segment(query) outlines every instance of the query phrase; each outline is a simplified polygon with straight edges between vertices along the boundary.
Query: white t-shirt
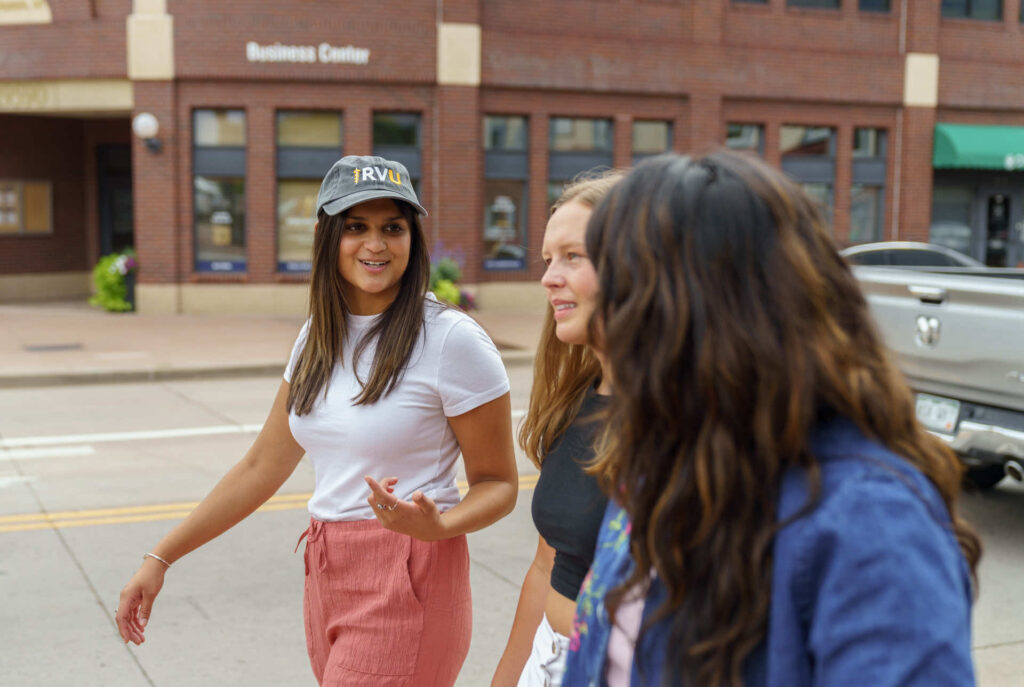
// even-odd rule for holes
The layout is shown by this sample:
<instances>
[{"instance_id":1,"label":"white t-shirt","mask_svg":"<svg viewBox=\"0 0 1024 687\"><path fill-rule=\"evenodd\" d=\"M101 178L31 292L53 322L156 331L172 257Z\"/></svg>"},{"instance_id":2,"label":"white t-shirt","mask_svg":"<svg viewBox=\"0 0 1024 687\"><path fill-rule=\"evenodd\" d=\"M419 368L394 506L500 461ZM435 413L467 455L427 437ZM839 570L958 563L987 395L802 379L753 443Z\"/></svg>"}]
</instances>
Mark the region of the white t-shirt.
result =
<instances>
[{"instance_id":1,"label":"white t-shirt","mask_svg":"<svg viewBox=\"0 0 1024 687\"><path fill-rule=\"evenodd\" d=\"M315 469L315 489L308 506L311 516L324 521L346 521L372 519L374 515L366 500L371 493L363 478L365 474L375 478L397 477L394 494L405 501L418 489L435 501L442 512L460 502L455 479L459 446L446 418L460 415L505 394L510 388L505 366L493 342L474 320L458 310L441 307L429 294L424 304L424 325L398 386L374 404L352 405L361 388L351 367L354 346L379 316L348 315L348 335L341 362L335 366L326 397L321 396L307 415L289 414L289 425L294 438L305 450ZM295 364L307 338L308 320L297 337L284 378L290 383ZM376 341L365 347L359 361L359 378L369 381Z\"/></svg>"}]
</instances>

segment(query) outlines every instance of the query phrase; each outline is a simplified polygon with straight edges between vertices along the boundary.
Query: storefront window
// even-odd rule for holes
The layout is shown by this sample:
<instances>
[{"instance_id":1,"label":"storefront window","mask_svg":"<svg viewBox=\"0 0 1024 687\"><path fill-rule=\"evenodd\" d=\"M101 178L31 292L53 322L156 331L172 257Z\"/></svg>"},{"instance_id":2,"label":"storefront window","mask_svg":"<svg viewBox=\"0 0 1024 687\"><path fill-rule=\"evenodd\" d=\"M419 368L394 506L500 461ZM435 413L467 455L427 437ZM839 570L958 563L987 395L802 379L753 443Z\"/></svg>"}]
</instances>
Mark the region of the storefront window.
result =
<instances>
[{"instance_id":1,"label":"storefront window","mask_svg":"<svg viewBox=\"0 0 1024 687\"><path fill-rule=\"evenodd\" d=\"M972 230L971 213L974 188L967 185L937 185L933 188L932 199L932 221L930 229L930 242L948 247L968 255L972 255L971 246Z\"/></svg>"},{"instance_id":2,"label":"storefront window","mask_svg":"<svg viewBox=\"0 0 1024 687\"><path fill-rule=\"evenodd\" d=\"M884 213L884 187L854 183L851 192L851 217L849 243L862 243L880 241L882 237L882 228Z\"/></svg>"},{"instance_id":3,"label":"storefront window","mask_svg":"<svg viewBox=\"0 0 1024 687\"><path fill-rule=\"evenodd\" d=\"M484 268L493 270L524 269L526 262L525 228L526 206L526 181L486 179L485 184L484 213Z\"/></svg>"},{"instance_id":4,"label":"storefront window","mask_svg":"<svg viewBox=\"0 0 1024 687\"><path fill-rule=\"evenodd\" d=\"M887 171L887 131L883 129L862 127L853 129L853 161L849 243L862 243L882 240L884 229L886 175Z\"/></svg>"},{"instance_id":5,"label":"storefront window","mask_svg":"<svg viewBox=\"0 0 1024 687\"><path fill-rule=\"evenodd\" d=\"M876 12L889 12L891 8L891 0L859 0L859 8L861 11Z\"/></svg>"},{"instance_id":6,"label":"storefront window","mask_svg":"<svg viewBox=\"0 0 1024 687\"><path fill-rule=\"evenodd\" d=\"M307 272L311 270L312 262L312 248L314 236L314 226L317 219L315 213L316 200L320 184L320 180L279 180L277 189L278 193L277 216L278 225L277 248L278 272Z\"/></svg>"},{"instance_id":7,"label":"storefront window","mask_svg":"<svg viewBox=\"0 0 1024 687\"><path fill-rule=\"evenodd\" d=\"M821 210L830 230L832 225L834 204L833 200L833 185L821 182L803 182L799 184L817 204Z\"/></svg>"},{"instance_id":8,"label":"storefront window","mask_svg":"<svg viewBox=\"0 0 1024 687\"><path fill-rule=\"evenodd\" d=\"M195 110L194 115L194 144L199 147L246 146L246 124L244 110Z\"/></svg>"},{"instance_id":9,"label":"storefront window","mask_svg":"<svg viewBox=\"0 0 1024 687\"><path fill-rule=\"evenodd\" d=\"M194 179L194 189L196 270L201 271L225 272L244 271L246 263L245 228L245 180L241 178L215 178L196 175Z\"/></svg>"},{"instance_id":10,"label":"storefront window","mask_svg":"<svg viewBox=\"0 0 1024 687\"><path fill-rule=\"evenodd\" d=\"M528 119L522 116L510 115L485 115L483 119L485 175L484 192L483 243L484 248L483 267L487 270L525 270L527 252L526 239L528 159Z\"/></svg>"},{"instance_id":11,"label":"storefront window","mask_svg":"<svg viewBox=\"0 0 1024 687\"><path fill-rule=\"evenodd\" d=\"M840 4L839 0L787 0L787 4L792 7L809 7L814 8L837 9L839 8Z\"/></svg>"},{"instance_id":12,"label":"storefront window","mask_svg":"<svg viewBox=\"0 0 1024 687\"><path fill-rule=\"evenodd\" d=\"M1002 0L942 0L941 9L942 17L951 18L962 18L998 21L1002 19Z\"/></svg>"},{"instance_id":13,"label":"storefront window","mask_svg":"<svg viewBox=\"0 0 1024 687\"><path fill-rule=\"evenodd\" d=\"M633 136L632 151L634 155L655 154L667 152L671 146L671 123L663 121L638 121L633 121Z\"/></svg>"},{"instance_id":14,"label":"storefront window","mask_svg":"<svg viewBox=\"0 0 1024 687\"><path fill-rule=\"evenodd\" d=\"M578 118L555 117L549 120L549 141L548 206L560 195L563 186L586 171L608 169L612 166L613 124L611 119Z\"/></svg>"},{"instance_id":15,"label":"storefront window","mask_svg":"<svg viewBox=\"0 0 1024 687\"><path fill-rule=\"evenodd\" d=\"M740 152L748 152L758 156L763 156L764 148L764 136L763 125L756 124L729 123L727 127L727 134L726 143L728 148Z\"/></svg>"},{"instance_id":16,"label":"storefront window","mask_svg":"<svg viewBox=\"0 0 1024 687\"><path fill-rule=\"evenodd\" d=\"M611 152L613 144L612 129L612 121L607 119L573 118L556 117L550 119L550 130L549 143L551 152L581 152L585 153L600 152Z\"/></svg>"},{"instance_id":17,"label":"storefront window","mask_svg":"<svg viewBox=\"0 0 1024 687\"><path fill-rule=\"evenodd\" d=\"M835 165L835 152L836 130L830 127L797 125L783 125L780 130L780 145L783 171L803 187L820 205L831 230L832 225L834 201Z\"/></svg>"},{"instance_id":18,"label":"storefront window","mask_svg":"<svg viewBox=\"0 0 1024 687\"><path fill-rule=\"evenodd\" d=\"M523 152L527 150L527 119L522 116L484 116L484 150L507 151Z\"/></svg>"},{"instance_id":19,"label":"storefront window","mask_svg":"<svg viewBox=\"0 0 1024 687\"><path fill-rule=\"evenodd\" d=\"M373 119L373 137L375 145L413 146L418 147L420 143L419 137L420 133L419 114L401 113L375 113Z\"/></svg>"},{"instance_id":20,"label":"storefront window","mask_svg":"<svg viewBox=\"0 0 1024 687\"><path fill-rule=\"evenodd\" d=\"M342 124L340 114L336 112L281 111L277 113L277 143L278 147L321 148L328 148L340 150L342 145Z\"/></svg>"},{"instance_id":21,"label":"storefront window","mask_svg":"<svg viewBox=\"0 0 1024 687\"><path fill-rule=\"evenodd\" d=\"M421 176L421 118L418 113L375 112L373 116L373 146L374 154L387 159L399 162L407 168L417 195L421 194L420 182Z\"/></svg>"},{"instance_id":22,"label":"storefront window","mask_svg":"<svg viewBox=\"0 0 1024 687\"><path fill-rule=\"evenodd\" d=\"M343 136L341 113L335 112L279 111L277 115L277 271L288 273L303 273L311 270L316 200L322 178L331 166L341 155Z\"/></svg>"},{"instance_id":23,"label":"storefront window","mask_svg":"<svg viewBox=\"0 0 1024 687\"><path fill-rule=\"evenodd\" d=\"M195 269L199 272L242 272L246 270L245 178L246 170L246 118L243 110L195 110L193 114L194 218L194 233Z\"/></svg>"},{"instance_id":24,"label":"storefront window","mask_svg":"<svg viewBox=\"0 0 1024 687\"><path fill-rule=\"evenodd\" d=\"M634 120L632 130L632 150L633 164L637 163L645 157L668 152L672 145L672 130L671 123L666 121L652 121Z\"/></svg>"},{"instance_id":25,"label":"storefront window","mask_svg":"<svg viewBox=\"0 0 1024 687\"><path fill-rule=\"evenodd\" d=\"M0 180L0 235L34 235L52 233L52 189L49 181L30 181Z\"/></svg>"}]
</instances>

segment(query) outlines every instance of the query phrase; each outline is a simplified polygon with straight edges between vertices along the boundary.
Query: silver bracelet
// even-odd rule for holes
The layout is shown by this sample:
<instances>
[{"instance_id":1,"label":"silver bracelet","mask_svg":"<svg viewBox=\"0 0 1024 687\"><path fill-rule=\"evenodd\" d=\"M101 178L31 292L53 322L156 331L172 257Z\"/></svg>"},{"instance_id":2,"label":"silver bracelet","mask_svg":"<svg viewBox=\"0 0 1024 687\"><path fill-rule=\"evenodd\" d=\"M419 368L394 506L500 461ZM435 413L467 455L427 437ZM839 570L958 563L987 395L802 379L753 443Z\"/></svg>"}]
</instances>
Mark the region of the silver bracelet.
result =
<instances>
[{"instance_id":1,"label":"silver bracelet","mask_svg":"<svg viewBox=\"0 0 1024 687\"><path fill-rule=\"evenodd\" d=\"M164 564L167 568L171 567L171 563L170 563L163 558L151 552L148 552L143 555L144 559L148 557L156 560Z\"/></svg>"}]
</instances>

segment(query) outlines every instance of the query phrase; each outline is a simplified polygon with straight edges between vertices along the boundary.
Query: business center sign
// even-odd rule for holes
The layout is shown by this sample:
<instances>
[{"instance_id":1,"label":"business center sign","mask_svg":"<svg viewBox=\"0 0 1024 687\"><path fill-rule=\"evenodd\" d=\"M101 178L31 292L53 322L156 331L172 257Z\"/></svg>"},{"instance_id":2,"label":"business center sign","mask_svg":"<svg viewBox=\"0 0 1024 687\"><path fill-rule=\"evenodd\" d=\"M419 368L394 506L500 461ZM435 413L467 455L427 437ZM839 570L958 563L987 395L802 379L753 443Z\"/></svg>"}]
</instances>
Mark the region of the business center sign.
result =
<instances>
[{"instance_id":1,"label":"business center sign","mask_svg":"<svg viewBox=\"0 0 1024 687\"><path fill-rule=\"evenodd\" d=\"M279 42L269 45L261 45L253 40L246 43L246 57L248 62L267 63L348 64L365 65L369 63L370 50L349 45L340 47L324 42L316 46L308 45L286 45Z\"/></svg>"}]
</instances>

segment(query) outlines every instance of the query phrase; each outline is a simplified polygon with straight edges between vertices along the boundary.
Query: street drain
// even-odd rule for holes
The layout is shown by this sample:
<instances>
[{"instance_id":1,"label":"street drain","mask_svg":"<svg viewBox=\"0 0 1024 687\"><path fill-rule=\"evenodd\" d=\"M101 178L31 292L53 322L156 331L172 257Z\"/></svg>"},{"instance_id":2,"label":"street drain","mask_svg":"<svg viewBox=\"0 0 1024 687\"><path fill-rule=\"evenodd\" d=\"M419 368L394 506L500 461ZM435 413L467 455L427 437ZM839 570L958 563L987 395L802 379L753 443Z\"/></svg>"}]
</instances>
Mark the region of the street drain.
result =
<instances>
[{"instance_id":1,"label":"street drain","mask_svg":"<svg viewBox=\"0 0 1024 687\"><path fill-rule=\"evenodd\" d=\"M80 343L66 343L62 344L53 344L27 345L23 347L26 352L56 352L82 350L85 347Z\"/></svg>"}]
</instances>

